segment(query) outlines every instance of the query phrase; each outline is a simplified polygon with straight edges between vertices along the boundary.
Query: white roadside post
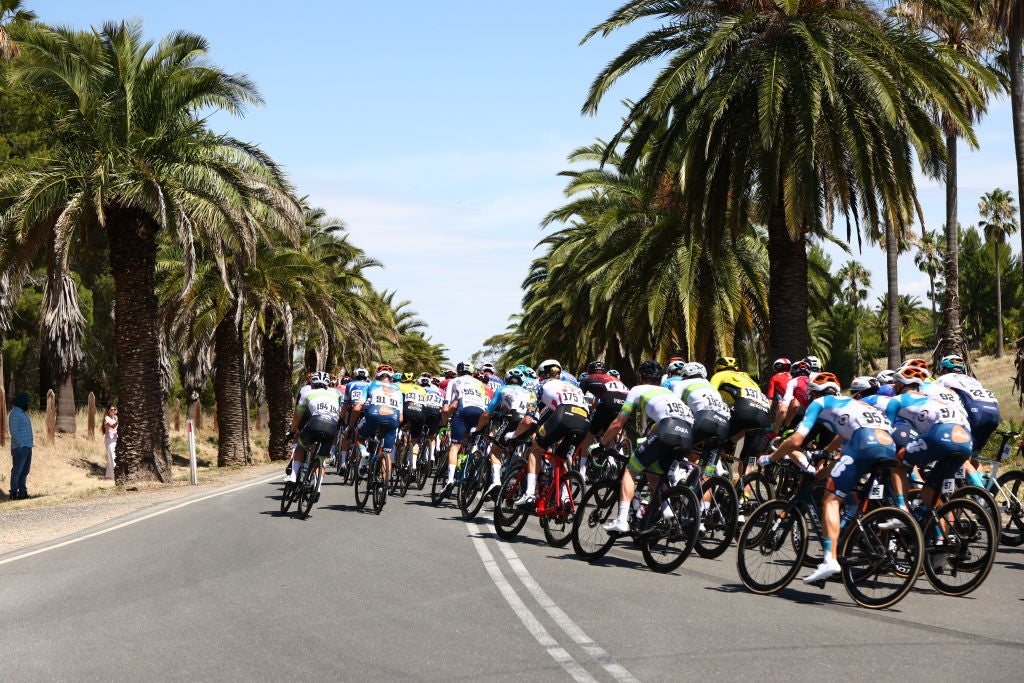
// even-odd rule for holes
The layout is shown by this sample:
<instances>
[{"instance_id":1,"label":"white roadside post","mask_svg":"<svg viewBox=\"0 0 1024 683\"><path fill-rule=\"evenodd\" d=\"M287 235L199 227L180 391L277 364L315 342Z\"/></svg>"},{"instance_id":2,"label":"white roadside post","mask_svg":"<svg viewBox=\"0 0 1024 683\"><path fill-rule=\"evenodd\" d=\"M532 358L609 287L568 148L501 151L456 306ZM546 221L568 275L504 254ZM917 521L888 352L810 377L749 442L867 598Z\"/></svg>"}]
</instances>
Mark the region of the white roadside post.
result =
<instances>
[{"instance_id":1,"label":"white roadside post","mask_svg":"<svg viewBox=\"0 0 1024 683\"><path fill-rule=\"evenodd\" d=\"M190 485L198 485L195 439L194 422L190 418L187 422L187 439L189 455Z\"/></svg>"}]
</instances>

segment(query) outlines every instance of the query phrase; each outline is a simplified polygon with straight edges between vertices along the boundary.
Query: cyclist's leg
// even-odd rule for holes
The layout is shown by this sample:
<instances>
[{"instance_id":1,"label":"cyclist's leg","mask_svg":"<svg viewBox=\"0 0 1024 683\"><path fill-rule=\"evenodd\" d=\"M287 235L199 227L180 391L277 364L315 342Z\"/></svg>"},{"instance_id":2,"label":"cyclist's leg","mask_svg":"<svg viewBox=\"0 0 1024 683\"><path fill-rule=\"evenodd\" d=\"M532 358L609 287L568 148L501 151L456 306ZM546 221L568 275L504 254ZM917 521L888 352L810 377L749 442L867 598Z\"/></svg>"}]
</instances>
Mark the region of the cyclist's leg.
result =
<instances>
[{"instance_id":1,"label":"cyclist's leg","mask_svg":"<svg viewBox=\"0 0 1024 683\"><path fill-rule=\"evenodd\" d=\"M562 437L561 417L564 411L559 407L542 420L533 440L527 459L527 484L525 493L516 503L520 505L532 505L535 500L537 475L540 461L546 451Z\"/></svg>"}]
</instances>

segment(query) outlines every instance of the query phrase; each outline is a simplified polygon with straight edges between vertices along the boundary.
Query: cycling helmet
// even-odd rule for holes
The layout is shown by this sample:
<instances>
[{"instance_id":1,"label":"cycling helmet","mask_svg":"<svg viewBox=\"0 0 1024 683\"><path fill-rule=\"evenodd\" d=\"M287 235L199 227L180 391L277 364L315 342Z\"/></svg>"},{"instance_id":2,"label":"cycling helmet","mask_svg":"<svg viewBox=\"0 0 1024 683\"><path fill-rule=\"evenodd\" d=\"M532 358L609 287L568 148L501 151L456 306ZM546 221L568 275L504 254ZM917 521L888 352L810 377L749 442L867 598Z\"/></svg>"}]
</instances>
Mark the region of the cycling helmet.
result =
<instances>
[{"instance_id":1,"label":"cycling helmet","mask_svg":"<svg viewBox=\"0 0 1024 683\"><path fill-rule=\"evenodd\" d=\"M481 370L489 372L496 375L496 370L493 363L486 363L481 366Z\"/></svg>"},{"instance_id":2,"label":"cycling helmet","mask_svg":"<svg viewBox=\"0 0 1024 683\"><path fill-rule=\"evenodd\" d=\"M354 376L356 380L364 380L368 379L369 375L369 371L364 368L357 368L354 372Z\"/></svg>"},{"instance_id":3,"label":"cycling helmet","mask_svg":"<svg viewBox=\"0 0 1024 683\"><path fill-rule=\"evenodd\" d=\"M810 379L807 386L808 391L821 394L829 394L838 395L841 390L838 378L833 374L829 372L817 372Z\"/></svg>"},{"instance_id":4,"label":"cycling helmet","mask_svg":"<svg viewBox=\"0 0 1024 683\"><path fill-rule=\"evenodd\" d=\"M787 370L792 366L791 361L787 358L777 358L773 363L773 372L783 372Z\"/></svg>"},{"instance_id":5,"label":"cycling helmet","mask_svg":"<svg viewBox=\"0 0 1024 683\"><path fill-rule=\"evenodd\" d=\"M733 370L737 369L737 362L734 357L726 356L718 358L715 362L715 373L725 370Z\"/></svg>"},{"instance_id":6,"label":"cycling helmet","mask_svg":"<svg viewBox=\"0 0 1024 683\"><path fill-rule=\"evenodd\" d=\"M605 365L602 361L596 360L588 363L586 367L586 372L589 374L594 374L603 373L607 370Z\"/></svg>"},{"instance_id":7,"label":"cycling helmet","mask_svg":"<svg viewBox=\"0 0 1024 683\"><path fill-rule=\"evenodd\" d=\"M400 372L395 372L392 376L393 381L397 383L397 382L401 382L406 378L404 374Z\"/></svg>"},{"instance_id":8,"label":"cycling helmet","mask_svg":"<svg viewBox=\"0 0 1024 683\"><path fill-rule=\"evenodd\" d=\"M457 374L455 369L450 368L445 371L444 375L446 379L450 379L455 378Z\"/></svg>"},{"instance_id":9,"label":"cycling helmet","mask_svg":"<svg viewBox=\"0 0 1024 683\"><path fill-rule=\"evenodd\" d=\"M619 377L620 379L620 372L614 369L610 369L612 370L608 370L608 374L613 377L618 379Z\"/></svg>"},{"instance_id":10,"label":"cycling helmet","mask_svg":"<svg viewBox=\"0 0 1024 683\"><path fill-rule=\"evenodd\" d=\"M852 379L849 389L852 394L862 394L866 392L870 392L877 391L879 384L878 380L874 377L870 376L859 376Z\"/></svg>"},{"instance_id":11,"label":"cycling helmet","mask_svg":"<svg viewBox=\"0 0 1024 683\"><path fill-rule=\"evenodd\" d=\"M966 373L966 364L964 358L956 354L952 354L943 357L940 362L940 367L944 370L948 372Z\"/></svg>"},{"instance_id":12,"label":"cycling helmet","mask_svg":"<svg viewBox=\"0 0 1024 683\"><path fill-rule=\"evenodd\" d=\"M550 359L542 362L537 369L537 375L540 377L552 377L556 378L560 376L562 367L561 364L556 360Z\"/></svg>"},{"instance_id":13,"label":"cycling helmet","mask_svg":"<svg viewBox=\"0 0 1024 683\"><path fill-rule=\"evenodd\" d=\"M893 370L885 369L876 374L875 378L880 385L885 384L892 384L894 381L894 376L895 372Z\"/></svg>"},{"instance_id":14,"label":"cycling helmet","mask_svg":"<svg viewBox=\"0 0 1024 683\"><path fill-rule=\"evenodd\" d=\"M426 387L431 384L432 378L428 375L423 375L418 378L417 383L422 387Z\"/></svg>"},{"instance_id":15,"label":"cycling helmet","mask_svg":"<svg viewBox=\"0 0 1024 683\"><path fill-rule=\"evenodd\" d=\"M382 364L377 366L375 374L375 378L379 380L385 378L392 379L392 374L394 370L392 366L386 364Z\"/></svg>"},{"instance_id":16,"label":"cycling helmet","mask_svg":"<svg viewBox=\"0 0 1024 683\"><path fill-rule=\"evenodd\" d=\"M432 384L439 387L441 383L440 379L436 377L432 377L430 380L431 384Z\"/></svg>"},{"instance_id":17,"label":"cycling helmet","mask_svg":"<svg viewBox=\"0 0 1024 683\"><path fill-rule=\"evenodd\" d=\"M905 365L895 372L894 379L898 385L908 386L919 386L924 383L928 376L926 371L918 367Z\"/></svg>"},{"instance_id":18,"label":"cycling helmet","mask_svg":"<svg viewBox=\"0 0 1024 683\"><path fill-rule=\"evenodd\" d=\"M468 361L458 362L456 369L458 375L469 375L474 374L475 370L474 365Z\"/></svg>"},{"instance_id":19,"label":"cycling helmet","mask_svg":"<svg viewBox=\"0 0 1024 683\"><path fill-rule=\"evenodd\" d=\"M664 370L658 362L654 360L646 360L639 366L638 371L642 379L650 379L659 380L664 372Z\"/></svg>"},{"instance_id":20,"label":"cycling helmet","mask_svg":"<svg viewBox=\"0 0 1024 683\"><path fill-rule=\"evenodd\" d=\"M667 375L672 376L681 375L683 372L686 364L680 360L674 360L669 363L666 367L665 371Z\"/></svg>"},{"instance_id":21,"label":"cycling helmet","mask_svg":"<svg viewBox=\"0 0 1024 683\"><path fill-rule=\"evenodd\" d=\"M515 384L522 385L525 377L524 373L516 367L507 371L504 377L505 384Z\"/></svg>"},{"instance_id":22,"label":"cycling helmet","mask_svg":"<svg viewBox=\"0 0 1024 683\"><path fill-rule=\"evenodd\" d=\"M348 375L344 375L340 380L340 384L345 385L352 381L352 377Z\"/></svg>"},{"instance_id":23,"label":"cycling helmet","mask_svg":"<svg viewBox=\"0 0 1024 683\"><path fill-rule=\"evenodd\" d=\"M820 372L822 369L822 365L820 360L817 356L809 355L803 359L808 365L811 372Z\"/></svg>"},{"instance_id":24,"label":"cycling helmet","mask_svg":"<svg viewBox=\"0 0 1024 683\"><path fill-rule=\"evenodd\" d=\"M689 362L684 365L681 372L682 376L686 378L692 378L696 377L707 378L707 370L703 364L696 362Z\"/></svg>"},{"instance_id":25,"label":"cycling helmet","mask_svg":"<svg viewBox=\"0 0 1024 683\"><path fill-rule=\"evenodd\" d=\"M914 367L923 370L927 376L930 376L930 372L928 364L924 359L913 358L911 359L907 359L901 366L901 368L908 367Z\"/></svg>"},{"instance_id":26,"label":"cycling helmet","mask_svg":"<svg viewBox=\"0 0 1024 683\"><path fill-rule=\"evenodd\" d=\"M790 372L793 377L808 376L810 375L810 366L804 359L792 364Z\"/></svg>"},{"instance_id":27,"label":"cycling helmet","mask_svg":"<svg viewBox=\"0 0 1024 683\"><path fill-rule=\"evenodd\" d=\"M309 384L313 387L318 387L327 388L331 383L331 379L329 373L321 371L317 371L310 374Z\"/></svg>"},{"instance_id":28,"label":"cycling helmet","mask_svg":"<svg viewBox=\"0 0 1024 683\"><path fill-rule=\"evenodd\" d=\"M580 373L577 377L577 382L582 383L589 375L590 374L584 371Z\"/></svg>"}]
</instances>

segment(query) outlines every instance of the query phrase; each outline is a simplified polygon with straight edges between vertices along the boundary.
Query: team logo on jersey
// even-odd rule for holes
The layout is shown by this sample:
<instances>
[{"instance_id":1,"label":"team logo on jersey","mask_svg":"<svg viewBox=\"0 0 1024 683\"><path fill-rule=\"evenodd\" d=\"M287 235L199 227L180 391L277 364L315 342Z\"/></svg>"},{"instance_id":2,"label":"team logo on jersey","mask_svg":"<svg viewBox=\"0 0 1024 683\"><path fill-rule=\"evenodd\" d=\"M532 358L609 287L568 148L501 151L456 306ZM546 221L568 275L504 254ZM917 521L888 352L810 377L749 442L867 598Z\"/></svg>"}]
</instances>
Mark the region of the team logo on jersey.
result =
<instances>
[{"instance_id":1,"label":"team logo on jersey","mask_svg":"<svg viewBox=\"0 0 1024 683\"><path fill-rule=\"evenodd\" d=\"M953 443L969 443L972 439L971 435L964 429L958 425L953 428L950 435Z\"/></svg>"},{"instance_id":2,"label":"team logo on jersey","mask_svg":"<svg viewBox=\"0 0 1024 683\"><path fill-rule=\"evenodd\" d=\"M882 445L889 445L893 444L893 440L889 433L884 430L878 429L874 430L875 434L875 438L878 443Z\"/></svg>"}]
</instances>

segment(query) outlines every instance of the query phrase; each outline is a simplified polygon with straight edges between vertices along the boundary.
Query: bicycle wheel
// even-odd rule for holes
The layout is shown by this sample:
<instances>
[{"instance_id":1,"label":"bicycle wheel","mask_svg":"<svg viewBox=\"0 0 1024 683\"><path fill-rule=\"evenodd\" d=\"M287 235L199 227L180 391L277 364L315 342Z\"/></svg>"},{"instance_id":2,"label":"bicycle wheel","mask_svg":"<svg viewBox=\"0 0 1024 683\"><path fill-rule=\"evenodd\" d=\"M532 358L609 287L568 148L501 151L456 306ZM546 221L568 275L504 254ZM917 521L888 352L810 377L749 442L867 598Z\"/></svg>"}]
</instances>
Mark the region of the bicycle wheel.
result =
<instances>
[{"instance_id":1,"label":"bicycle wheel","mask_svg":"<svg viewBox=\"0 0 1024 683\"><path fill-rule=\"evenodd\" d=\"M439 506L446 496L443 492L447 482L447 477L448 467L447 456L443 459L439 458L432 483L431 494L431 503L435 506Z\"/></svg>"},{"instance_id":2,"label":"bicycle wheel","mask_svg":"<svg viewBox=\"0 0 1024 683\"><path fill-rule=\"evenodd\" d=\"M954 493L950 495L950 499L954 499L963 497L967 497L981 505L988 513L993 522L994 528L998 530L1002 528L1001 516L999 507L991 493L978 486L969 485L958 488Z\"/></svg>"},{"instance_id":3,"label":"bicycle wheel","mask_svg":"<svg viewBox=\"0 0 1024 683\"><path fill-rule=\"evenodd\" d=\"M423 490L431 473L431 457L433 454L433 445L431 440L424 443L419 455L416 472L416 486L417 490Z\"/></svg>"},{"instance_id":4,"label":"bicycle wheel","mask_svg":"<svg viewBox=\"0 0 1024 683\"><path fill-rule=\"evenodd\" d=\"M373 510L376 514L380 514L385 504L388 491L389 482L386 478L385 462L383 458L379 458L371 474L372 482L373 504Z\"/></svg>"},{"instance_id":5,"label":"bicycle wheel","mask_svg":"<svg viewBox=\"0 0 1024 683\"><path fill-rule=\"evenodd\" d=\"M923 556L923 539L917 523L909 513L896 507L881 507L868 512L862 519L851 522L848 533L843 534L839 541L837 556L842 566L842 580L850 597L861 606L876 609L886 608L898 602L909 592L919 575ZM897 525L897 528L889 529L879 527Z\"/></svg>"},{"instance_id":6,"label":"bicycle wheel","mask_svg":"<svg viewBox=\"0 0 1024 683\"><path fill-rule=\"evenodd\" d=\"M646 564L652 571L663 573L674 571L682 564L692 551L698 535L700 512L699 500L694 492L686 485L679 485L668 490L663 497L661 505L656 508L649 505L640 524L639 544Z\"/></svg>"},{"instance_id":7,"label":"bicycle wheel","mask_svg":"<svg viewBox=\"0 0 1024 683\"><path fill-rule=\"evenodd\" d=\"M736 535L738 524L738 497L735 489L729 480L721 476L715 476L706 480L702 485L702 490L705 496L710 492L711 498L707 508L701 510L701 520L704 526L704 531L700 532L696 540L695 551L703 558L712 559L720 556L725 552Z\"/></svg>"},{"instance_id":8,"label":"bicycle wheel","mask_svg":"<svg viewBox=\"0 0 1024 683\"><path fill-rule=\"evenodd\" d=\"M458 504L464 520L470 521L477 515L484 502L484 494L490 482L490 468L486 466L485 457L479 450L469 456L458 492Z\"/></svg>"},{"instance_id":9,"label":"bicycle wheel","mask_svg":"<svg viewBox=\"0 0 1024 683\"><path fill-rule=\"evenodd\" d=\"M508 540L515 537L525 525L529 516L528 512L518 510L514 502L526 492L526 465L519 465L514 470L510 470L507 480L503 483L495 502L493 517L495 530L499 537Z\"/></svg>"},{"instance_id":10,"label":"bicycle wheel","mask_svg":"<svg viewBox=\"0 0 1024 683\"><path fill-rule=\"evenodd\" d=\"M615 538L604 531L603 526L617 516L619 484L608 481L601 481L591 485L580 502L574 518L571 536L574 553L585 561L592 562L604 556L614 543Z\"/></svg>"},{"instance_id":11,"label":"bicycle wheel","mask_svg":"<svg viewBox=\"0 0 1024 683\"><path fill-rule=\"evenodd\" d=\"M297 506L297 512L300 519L307 519L313 507L319 496L319 489L322 477L319 458L311 460L302 485Z\"/></svg>"},{"instance_id":12,"label":"bicycle wheel","mask_svg":"<svg viewBox=\"0 0 1024 683\"><path fill-rule=\"evenodd\" d=\"M738 485L739 502L739 513L748 517L759 505L774 498L772 486L761 471L754 471L743 476Z\"/></svg>"},{"instance_id":13,"label":"bicycle wheel","mask_svg":"<svg viewBox=\"0 0 1024 683\"><path fill-rule=\"evenodd\" d=\"M981 585L991 569L996 554L997 538L992 521L983 507L969 498L957 498L943 505L926 518L924 532L925 556L924 567L930 581L935 589L944 594L958 596L966 595Z\"/></svg>"},{"instance_id":14,"label":"bicycle wheel","mask_svg":"<svg viewBox=\"0 0 1024 683\"><path fill-rule=\"evenodd\" d=\"M571 541L575 517L583 493L584 487L582 476L577 472L570 472L562 477L560 501L555 502L555 492L552 493L552 503L556 508L555 514L542 517L540 521L547 543L553 547L562 548Z\"/></svg>"},{"instance_id":15,"label":"bicycle wheel","mask_svg":"<svg viewBox=\"0 0 1024 683\"><path fill-rule=\"evenodd\" d=\"M807 524L803 513L798 507L789 512L789 501L773 500L758 507L751 515L743 529L738 542L737 567L741 582L751 591L760 594L772 594L787 586L799 571L807 551Z\"/></svg>"},{"instance_id":16,"label":"bicycle wheel","mask_svg":"<svg viewBox=\"0 0 1024 683\"><path fill-rule=\"evenodd\" d=\"M1006 545L1016 547L1024 544L1024 472L1018 471L1009 471L998 477L999 488L996 497L997 504L1000 508L1003 525L1001 529L1000 542Z\"/></svg>"},{"instance_id":17,"label":"bicycle wheel","mask_svg":"<svg viewBox=\"0 0 1024 683\"><path fill-rule=\"evenodd\" d=\"M368 501L370 493L370 474L368 471L366 476L360 476L358 469L358 461L359 457L357 452L356 458L357 462L356 477L355 475L354 486L355 500L357 508L361 509L365 507Z\"/></svg>"},{"instance_id":18,"label":"bicycle wheel","mask_svg":"<svg viewBox=\"0 0 1024 683\"><path fill-rule=\"evenodd\" d=\"M401 465L394 470L393 476L397 477L396 487L398 496L404 498L407 494L410 484L410 480L413 475L411 468L412 456L412 445L411 442L407 445L402 458Z\"/></svg>"},{"instance_id":19,"label":"bicycle wheel","mask_svg":"<svg viewBox=\"0 0 1024 683\"><path fill-rule=\"evenodd\" d=\"M296 484L292 482L285 482L282 493L280 503L280 510L281 514L286 514L289 510L294 500L294 493Z\"/></svg>"}]
</instances>

